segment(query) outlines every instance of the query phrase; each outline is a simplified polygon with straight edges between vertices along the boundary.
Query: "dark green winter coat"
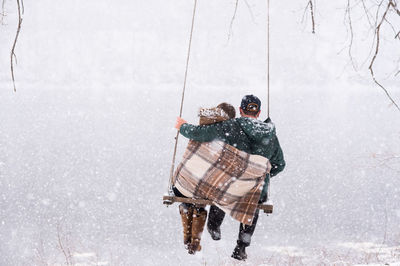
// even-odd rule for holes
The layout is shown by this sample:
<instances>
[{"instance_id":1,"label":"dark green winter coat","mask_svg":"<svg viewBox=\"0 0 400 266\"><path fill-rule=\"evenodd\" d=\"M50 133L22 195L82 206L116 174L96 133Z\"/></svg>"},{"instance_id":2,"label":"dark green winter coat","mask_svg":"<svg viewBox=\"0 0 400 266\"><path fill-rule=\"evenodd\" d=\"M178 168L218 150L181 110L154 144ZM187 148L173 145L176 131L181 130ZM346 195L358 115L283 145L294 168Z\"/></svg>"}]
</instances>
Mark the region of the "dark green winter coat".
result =
<instances>
[{"instance_id":1,"label":"dark green winter coat","mask_svg":"<svg viewBox=\"0 0 400 266\"><path fill-rule=\"evenodd\" d=\"M284 156L277 137L275 127L273 123L266 123L256 119L244 117L240 117L209 125L203 125L199 126L188 124L183 124L180 129L180 133L187 138L200 142L209 142L215 139L221 140L247 153L260 155L269 159L272 166L270 176L274 176L283 170L285 166ZM269 177L267 177L265 181L265 185L261 196L266 195L269 181Z\"/></svg>"}]
</instances>

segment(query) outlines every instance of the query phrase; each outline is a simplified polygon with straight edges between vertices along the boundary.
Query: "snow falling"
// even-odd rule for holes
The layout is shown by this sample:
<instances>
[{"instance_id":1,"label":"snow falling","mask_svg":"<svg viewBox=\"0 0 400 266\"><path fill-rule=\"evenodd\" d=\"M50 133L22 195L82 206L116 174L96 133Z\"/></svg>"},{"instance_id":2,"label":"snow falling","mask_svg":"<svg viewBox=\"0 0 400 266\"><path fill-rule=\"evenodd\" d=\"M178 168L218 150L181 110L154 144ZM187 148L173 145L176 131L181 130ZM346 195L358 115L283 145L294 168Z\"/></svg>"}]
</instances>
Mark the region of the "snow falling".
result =
<instances>
[{"instance_id":1,"label":"snow falling","mask_svg":"<svg viewBox=\"0 0 400 266\"><path fill-rule=\"evenodd\" d=\"M176 131L173 127L179 109L193 2L177 0L116 0L38 0L25 2L24 19L16 50L18 60L15 69L17 93L13 91L10 73L10 54L18 18L14 1L5 1L6 16L0 26L0 244L0 265L231 265L238 262L230 257L235 246L239 224L227 216L222 226L222 239L214 242L205 229L202 240L203 250L192 257L183 247L180 219L177 204L167 207L162 204L162 196L166 193ZM244 265L349 265L378 264L400 265L400 114L371 79L367 67L360 66L372 44L362 41L363 30L355 31L353 52L360 64L358 73L352 68L347 50L351 36L344 25L345 1L331 1L318 3L316 33L311 35L309 21L301 21L306 1L271 1L271 99L270 112L287 164L285 170L271 180L271 196L275 207L272 215L261 214ZM245 94L256 94L262 101L262 120L266 119L266 13L264 0L240 1L235 19L229 31L236 1L225 0L198 2L183 116L189 123L198 123L198 108L212 108L224 101L237 107ZM388 35L374 69L396 101L400 102L400 75L393 75L400 58L390 40L390 28L384 28ZM180 136L177 160L181 159L187 140Z\"/></svg>"}]
</instances>

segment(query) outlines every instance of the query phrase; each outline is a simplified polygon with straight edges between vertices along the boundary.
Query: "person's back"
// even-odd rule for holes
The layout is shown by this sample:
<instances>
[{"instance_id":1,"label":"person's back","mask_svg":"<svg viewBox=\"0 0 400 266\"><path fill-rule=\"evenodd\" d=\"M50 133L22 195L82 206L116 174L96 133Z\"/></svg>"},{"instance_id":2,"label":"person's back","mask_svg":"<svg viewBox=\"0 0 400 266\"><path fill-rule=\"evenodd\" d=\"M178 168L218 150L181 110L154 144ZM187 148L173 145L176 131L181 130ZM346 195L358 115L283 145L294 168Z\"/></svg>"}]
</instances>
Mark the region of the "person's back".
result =
<instances>
[{"instance_id":1,"label":"person's back","mask_svg":"<svg viewBox=\"0 0 400 266\"><path fill-rule=\"evenodd\" d=\"M244 132L250 140L250 149L248 152L252 154L260 155L269 159L273 167L270 174L274 176L283 170L285 166L285 163L282 150L276 133L275 125L269 119L263 122L254 118L242 117L237 119ZM273 134L268 133L273 131Z\"/></svg>"}]
</instances>

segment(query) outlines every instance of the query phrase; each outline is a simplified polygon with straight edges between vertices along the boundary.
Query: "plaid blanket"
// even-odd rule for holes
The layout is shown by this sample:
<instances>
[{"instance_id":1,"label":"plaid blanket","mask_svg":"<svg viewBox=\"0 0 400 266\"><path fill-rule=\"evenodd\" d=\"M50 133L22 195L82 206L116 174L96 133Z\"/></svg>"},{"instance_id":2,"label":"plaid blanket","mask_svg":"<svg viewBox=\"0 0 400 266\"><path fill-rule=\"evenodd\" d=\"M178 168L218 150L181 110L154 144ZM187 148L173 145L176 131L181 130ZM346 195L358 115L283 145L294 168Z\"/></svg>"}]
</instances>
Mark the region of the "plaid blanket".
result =
<instances>
[{"instance_id":1,"label":"plaid blanket","mask_svg":"<svg viewBox=\"0 0 400 266\"><path fill-rule=\"evenodd\" d=\"M257 207L264 181L265 174L270 172L271 166L267 158L257 155L251 155L221 141L217 140L210 142L201 143L190 140L182 161L178 166L174 175L173 182L174 186L184 195L191 198L211 200L216 205L229 214L235 219L245 224L250 225Z\"/></svg>"}]
</instances>

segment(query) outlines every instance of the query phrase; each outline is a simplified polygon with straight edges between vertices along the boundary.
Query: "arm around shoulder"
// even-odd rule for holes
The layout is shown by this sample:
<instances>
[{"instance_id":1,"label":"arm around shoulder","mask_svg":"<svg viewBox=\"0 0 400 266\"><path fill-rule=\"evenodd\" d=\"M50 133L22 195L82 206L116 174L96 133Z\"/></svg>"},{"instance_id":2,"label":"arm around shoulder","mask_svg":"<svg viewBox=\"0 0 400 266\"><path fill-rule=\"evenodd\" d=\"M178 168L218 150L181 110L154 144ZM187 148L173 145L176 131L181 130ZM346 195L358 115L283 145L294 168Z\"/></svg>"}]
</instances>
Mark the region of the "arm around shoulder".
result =
<instances>
[{"instance_id":1,"label":"arm around shoulder","mask_svg":"<svg viewBox=\"0 0 400 266\"><path fill-rule=\"evenodd\" d=\"M180 133L187 138L200 142L208 142L213 140L217 138L218 136L218 131L219 125L220 123L216 124L199 126L194 125L186 123L187 124L183 124L180 128Z\"/></svg>"}]
</instances>

